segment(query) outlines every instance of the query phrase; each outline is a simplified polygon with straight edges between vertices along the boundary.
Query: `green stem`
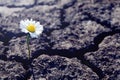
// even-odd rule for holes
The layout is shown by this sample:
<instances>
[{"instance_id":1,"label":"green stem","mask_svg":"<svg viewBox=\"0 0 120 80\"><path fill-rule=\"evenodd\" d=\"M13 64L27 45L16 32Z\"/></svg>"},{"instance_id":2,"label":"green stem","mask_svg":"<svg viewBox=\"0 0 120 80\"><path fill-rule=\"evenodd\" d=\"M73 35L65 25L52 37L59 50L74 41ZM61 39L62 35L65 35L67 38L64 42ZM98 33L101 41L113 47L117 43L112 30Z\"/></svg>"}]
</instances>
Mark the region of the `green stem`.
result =
<instances>
[{"instance_id":1,"label":"green stem","mask_svg":"<svg viewBox=\"0 0 120 80\"><path fill-rule=\"evenodd\" d=\"M27 41L28 53L28 59L30 59L31 54L29 44L30 40L30 36L31 35L27 34Z\"/></svg>"},{"instance_id":2,"label":"green stem","mask_svg":"<svg viewBox=\"0 0 120 80\"><path fill-rule=\"evenodd\" d=\"M30 43L30 36L31 35L27 34L27 42L28 54L28 60L30 60L31 54L29 43ZM32 69L33 76L33 80L35 80L35 76L33 70L33 68L30 64L30 68Z\"/></svg>"}]
</instances>

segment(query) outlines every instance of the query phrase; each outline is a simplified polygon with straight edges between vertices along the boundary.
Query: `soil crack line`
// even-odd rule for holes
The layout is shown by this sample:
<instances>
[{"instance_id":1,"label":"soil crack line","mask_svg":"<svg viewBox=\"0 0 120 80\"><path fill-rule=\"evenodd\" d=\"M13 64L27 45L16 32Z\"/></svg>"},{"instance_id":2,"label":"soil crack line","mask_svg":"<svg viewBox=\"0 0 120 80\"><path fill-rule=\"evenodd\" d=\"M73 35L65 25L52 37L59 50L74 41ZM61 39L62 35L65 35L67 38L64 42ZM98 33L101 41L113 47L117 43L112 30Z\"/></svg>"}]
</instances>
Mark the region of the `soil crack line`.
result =
<instances>
[{"instance_id":1,"label":"soil crack line","mask_svg":"<svg viewBox=\"0 0 120 80\"><path fill-rule=\"evenodd\" d=\"M64 49L60 50L56 49L46 48L46 50L39 50L34 52L32 56L32 60L33 60L43 54L49 55L50 56L57 55L69 58L74 58L75 57L79 59L79 61L80 59L82 63L92 69L94 73L95 72L99 77L99 79L105 78L104 77L105 75L100 68L99 68L84 58L84 54L88 53L89 52L94 52L98 50L99 49L98 46L103 40L105 37L110 36L116 34L120 32L120 30L111 30L113 31L105 32L104 32L98 35L94 38L94 44L86 46L85 48L82 48L78 50L73 48L66 50L62 50Z\"/></svg>"},{"instance_id":2,"label":"soil crack line","mask_svg":"<svg viewBox=\"0 0 120 80\"><path fill-rule=\"evenodd\" d=\"M117 27L119 26L110 25L112 24L108 21L107 20L103 20L102 22L102 20L96 17L95 17L91 14L87 12L83 12L83 15L86 15L88 17L85 19L95 21L96 23L101 24L101 25L111 29L112 30L113 30Z\"/></svg>"}]
</instances>

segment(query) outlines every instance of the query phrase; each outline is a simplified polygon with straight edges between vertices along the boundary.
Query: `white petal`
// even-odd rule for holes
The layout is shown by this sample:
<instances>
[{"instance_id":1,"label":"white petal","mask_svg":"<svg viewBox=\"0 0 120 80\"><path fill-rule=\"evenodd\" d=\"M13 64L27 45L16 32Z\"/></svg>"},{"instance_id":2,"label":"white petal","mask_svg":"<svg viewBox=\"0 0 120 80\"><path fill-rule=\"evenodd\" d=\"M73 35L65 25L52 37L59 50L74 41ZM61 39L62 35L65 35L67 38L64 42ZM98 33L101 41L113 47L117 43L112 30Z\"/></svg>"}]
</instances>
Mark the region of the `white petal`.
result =
<instances>
[{"instance_id":1,"label":"white petal","mask_svg":"<svg viewBox=\"0 0 120 80\"><path fill-rule=\"evenodd\" d=\"M26 28L27 24L25 21L21 21L20 24L21 29L22 28Z\"/></svg>"},{"instance_id":2,"label":"white petal","mask_svg":"<svg viewBox=\"0 0 120 80\"><path fill-rule=\"evenodd\" d=\"M39 38L37 37L39 36L34 33L30 33L30 36L33 38Z\"/></svg>"},{"instance_id":3,"label":"white petal","mask_svg":"<svg viewBox=\"0 0 120 80\"><path fill-rule=\"evenodd\" d=\"M38 36L39 35L41 34L43 30L43 26L39 24L41 23L37 22L35 24L36 29L35 32Z\"/></svg>"},{"instance_id":4,"label":"white petal","mask_svg":"<svg viewBox=\"0 0 120 80\"><path fill-rule=\"evenodd\" d=\"M28 31L26 29L26 24L23 20L21 21L20 22L20 28L22 32L28 33Z\"/></svg>"},{"instance_id":5,"label":"white petal","mask_svg":"<svg viewBox=\"0 0 120 80\"><path fill-rule=\"evenodd\" d=\"M42 31L43 30L43 26L42 25L38 25L37 24L36 29L38 29Z\"/></svg>"},{"instance_id":6,"label":"white petal","mask_svg":"<svg viewBox=\"0 0 120 80\"><path fill-rule=\"evenodd\" d=\"M25 33L28 33L28 30L24 28L22 28L21 31Z\"/></svg>"},{"instance_id":7,"label":"white petal","mask_svg":"<svg viewBox=\"0 0 120 80\"><path fill-rule=\"evenodd\" d=\"M38 35L39 35L44 31L40 30L37 30L34 32Z\"/></svg>"}]
</instances>

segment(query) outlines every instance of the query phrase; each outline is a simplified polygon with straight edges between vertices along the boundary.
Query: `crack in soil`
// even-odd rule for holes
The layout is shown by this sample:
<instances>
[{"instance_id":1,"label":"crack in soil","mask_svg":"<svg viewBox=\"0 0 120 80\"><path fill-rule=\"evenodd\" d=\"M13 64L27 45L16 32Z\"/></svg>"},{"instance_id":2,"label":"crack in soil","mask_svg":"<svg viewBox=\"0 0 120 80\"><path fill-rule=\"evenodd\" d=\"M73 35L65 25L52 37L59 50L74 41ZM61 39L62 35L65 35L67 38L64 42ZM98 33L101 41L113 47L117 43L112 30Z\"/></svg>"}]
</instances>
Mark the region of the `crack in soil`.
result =
<instances>
[{"instance_id":1,"label":"crack in soil","mask_svg":"<svg viewBox=\"0 0 120 80\"><path fill-rule=\"evenodd\" d=\"M89 52L93 52L98 50L99 49L98 46L103 40L105 37L113 35L120 32L120 31L119 29L115 29L107 32L104 32L98 35L94 38L94 44L86 46L85 48L82 48L78 50L74 48L72 48L67 50L61 49L63 50L54 49L50 49L52 48L48 47L44 50L38 50L33 53L32 54L32 58L30 60L26 59L23 59L23 57L17 56L11 56L8 58L4 55L0 55L0 59L6 61L6 60L11 61L15 60L17 62L22 63L23 68L27 71L26 72L24 76L24 80L25 80L29 79L32 75L32 71L30 70L32 61L41 55L44 54L51 56L53 55L57 55L69 58L71 58L75 57L79 59L80 61L81 59L81 63L87 66L93 70L93 72L94 72L99 76L99 80L100 79L104 78L105 75L102 70L90 62L84 58L84 54L88 53ZM20 36L24 35L22 34L18 35ZM6 50L4 52L8 51L7 50L7 47ZM9 41L11 39L10 37ZM9 44L6 45L9 46Z\"/></svg>"},{"instance_id":2,"label":"crack in soil","mask_svg":"<svg viewBox=\"0 0 120 80\"><path fill-rule=\"evenodd\" d=\"M89 20L94 21L97 23L102 25L103 26L107 26L105 27L112 29L110 30L115 30L115 28L119 27L117 26L111 25L111 23L109 21L105 20L102 21L102 20L98 18L93 16L93 15L88 12L83 12L83 15L86 15L88 17L85 19Z\"/></svg>"},{"instance_id":3,"label":"crack in soil","mask_svg":"<svg viewBox=\"0 0 120 80\"><path fill-rule=\"evenodd\" d=\"M49 47L44 50L39 50L35 51L32 55L32 58L30 60L26 59L23 59L23 57L17 56L10 56L10 58L8 58L4 55L0 55L0 59L5 61L7 60L11 61L16 60L14 61L22 63L23 68L27 71L26 72L24 76L24 79L21 80L26 80L30 78L32 75L32 74L31 70L28 69L30 69L32 65L31 66L32 61L41 55L44 54L51 56L53 55L57 55L69 58L71 58L75 57L79 59L80 61L81 59L81 63L87 66L93 70L93 72L94 72L98 75L99 79L105 78L104 77L105 75L102 70L93 64L89 61L84 58L84 54L88 53L89 52L93 52L98 50L99 49L98 46L103 40L105 37L113 35L120 32L120 30L119 29L111 28L112 24L111 26L110 22L106 21L102 21L99 19L93 16L89 13L88 12L84 12L83 15L87 15L88 17L87 19L97 22L97 23L107 27L108 28L109 28L112 30L108 32L104 32L98 35L94 38L94 44L86 46L85 48L82 48L78 50L74 48L73 48L66 50L62 50L64 49L60 50L54 49L54 50ZM72 0L74 1L70 4L64 5L62 9L60 10L61 12L60 17L61 25L61 29L63 29L69 25L69 23L67 23L63 20L65 20L65 9L66 9L74 5L77 1L78 0ZM21 36L24 34L19 34L21 35L18 34L14 35L12 32L10 35L12 34L12 36L9 36L8 40L7 38L7 41L1 41L5 43L4 45L7 46L5 45L9 46L9 44L8 43L10 39L14 36L18 35ZM9 8L16 7L23 7L28 8L32 7L37 4L37 0L34 1L36 2L32 5L28 6L17 6L11 5L13 6L8 6ZM3 32L4 36L8 36L9 33L7 32L9 31L2 31L1 27L0 30L2 32ZM7 48L6 48L4 52L8 51L7 50ZM7 33L4 33L5 32Z\"/></svg>"},{"instance_id":4,"label":"crack in soil","mask_svg":"<svg viewBox=\"0 0 120 80\"><path fill-rule=\"evenodd\" d=\"M34 0L34 3L30 5L13 5L15 4L11 5L7 5L8 8L27 8L25 9L31 8L37 5L37 1L39 0ZM0 6L4 6L2 5L0 5Z\"/></svg>"},{"instance_id":5,"label":"crack in soil","mask_svg":"<svg viewBox=\"0 0 120 80\"><path fill-rule=\"evenodd\" d=\"M3 31L1 27L0 29L0 33L2 33L2 35L0 35L0 41L2 41L4 46L9 46L9 41L14 37L20 37L26 34L24 33L16 33L16 34L12 32L4 30ZM6 52L5 50L4 52Z\"/></svg>"},{"instance_id":6,"label":"crack in soil","mask_svg":"<svg viewBox=\"0 0 120 80\"><path fill-rule=\"evenodd\" d=\"M15 61L21 63L24 69L26 70L25 74L22 75L22 77L20 77L20 80L27 80L32 76L33 72L32 73L33 69L32 71L32 65L31 64L32 60L30 59L29 61L27 58L23 59L23 57L19 56L10 56L8 59L8 61Z\"/></svg>"},{"instance_id":7,"label":"crack in soil","mask_svg":"<svg viewBox=\"0 0 120 80\"><path fill-rule=\"evenodd\" d=\"M60 28L63 29L69 25L70 25L70 23L65 21L65 17L66 19L65 14L66 14L65 11L66 9L74 5L76 5L74 4L78 1L76 0L71 0L73 1L68 4L63 5L63 7L64 8L60 9L60 21L61 23Z\"/></svg>"},{"instance_id":8,"label":"crack in soil","mask_svg":"<svg viewBox=\"0 0 120 80\"><path fill-rule=\"evenodd\" d=\"M67 22L65 22L65 9L60 9L60 21L61 23L60 28L63 29L69 25L69 23Z\"/></svg>"},{"instance_id":9,"label":"crack in soil","mask_svg":"<svg viewBox=\"0 0 120 80\"><path fill-rule=\"evenodd\" d=\"M93 72L94 72L99 76L99 80L100 79L104 78L105 75L100 68L99 68L84 58L84 54L88 53L89 52L93 52L98 50L99 49L98 46L103 40L105 37L113 35L120 32L120 30L118 29L114 30L113 30L106 32L104 32L98 35L94 38L94 44L87 46L84 48L82 48L78 50L74 48L72 48L67 50L61 49L63 50L54 49L50 49L52 48L48 47L44 50L38 50L33 53L32 54L32 58L30 60L26 59L23 59L23 57L17 56L11 56L8 58L4 55L0 55L0 59L6 61L6 60L11 61L15 60L17 62L22 63L23 68L26 70L26 74L24 75L24 79L26 80L30 78L32 74L31 69L30 71L32 61L36 58L43 54L50 55L48 56L57 55L69 58L71 58L75 57L79 59L80 61L81 59L81 63L87 66L93 70ZM4 50L7 51L7 50L8 49Z\"/></svg>"},{"instance_id":10,"label":"crack in soil","mask_svg":"<svg viewBox=\"0 0 120 80\"><path fill-rule=\"evenodd\" d=\"M69 3L64 5L63 8L64 9L66 9L72 6L76 3L77 3L77 0L71 0L73 1Z\"/></svg>"},{"instance_id":11,"label":"crack in soil","mask_svg":"<svg viewBox=\"0 0 120 80\"><path fill-rule=\"evenodd\" d=\"M94 38L94 44L87 46L84 48L82 48L78 50L74 48L73 48L66 50L62 50L64 49L60 50L54 49L54 50L50 48L46 48L46 50L39 50L35 51L32 55L32 61L36 58L43 54L49 55L50 56L57 55L69 58L74 58L75 57L79 59L79 61L80 59L82 63L92 69L99 77L99 79L105 78L104 77L105 75L102 70L90 62L84 58L84 54L88 53L89 52L93 52L98 50L99 49L98 46L103 40L105 37L113 35L120 32L120 30L112 30L114 31L104 32L98 35Z\"/></svg>"}]
</instances>

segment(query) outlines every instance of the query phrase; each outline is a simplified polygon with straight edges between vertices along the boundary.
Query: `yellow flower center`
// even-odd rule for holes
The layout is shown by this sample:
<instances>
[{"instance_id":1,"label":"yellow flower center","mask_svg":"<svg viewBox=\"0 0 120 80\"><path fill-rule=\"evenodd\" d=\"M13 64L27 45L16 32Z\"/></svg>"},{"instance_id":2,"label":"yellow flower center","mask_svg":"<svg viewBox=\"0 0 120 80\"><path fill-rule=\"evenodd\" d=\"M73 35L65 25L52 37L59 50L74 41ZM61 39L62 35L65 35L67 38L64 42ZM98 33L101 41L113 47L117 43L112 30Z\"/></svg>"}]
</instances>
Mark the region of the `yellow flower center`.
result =
<instances>
[{"instance_id":1,"label":"yellow flower center","mask_svg":"<svg viewBox=\"0 0 120 80\"><path fill-rule=\"evenodd\" d=\"M30 32L34 33L35 31L35 25L31 24L30 23L27 27L27 30Z\"/></svg>"}]
</instances>

